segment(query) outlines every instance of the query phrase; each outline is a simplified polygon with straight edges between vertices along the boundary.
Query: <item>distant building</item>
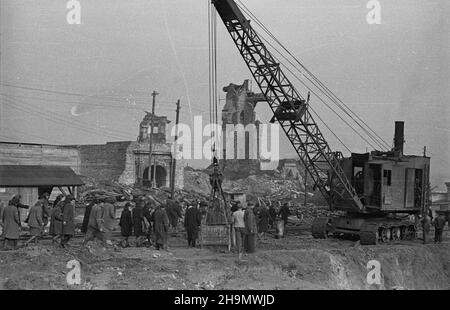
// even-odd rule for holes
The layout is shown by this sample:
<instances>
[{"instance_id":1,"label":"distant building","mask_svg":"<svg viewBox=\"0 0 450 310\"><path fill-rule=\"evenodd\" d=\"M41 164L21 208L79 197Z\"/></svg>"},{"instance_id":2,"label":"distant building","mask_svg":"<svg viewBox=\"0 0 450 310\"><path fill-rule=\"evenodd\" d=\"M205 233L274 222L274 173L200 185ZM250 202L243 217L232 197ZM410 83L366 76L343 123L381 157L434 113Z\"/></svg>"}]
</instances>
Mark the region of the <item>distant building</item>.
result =
<instances>
[{"instance_id":1,"label":"distant building","mask_svg":"<svg viewBox=\"0 0 450 310\"><path fill-rule=\"evenodd\" d=\"M152 178L154 169L156 169L156 187L169 187L172 164L172 144L166 141L166 126L169 122L165 116L155 116L154 125L152 157L153 161L149 170L149 146L151 115L147 113L140 124L138 138L134 141L109 142L105 144L64 146L54 145L13 142L0 142L0 164L11 165L32 165L55 166L68 166L78 175L94 179L96 181L115 181L123 184L130 185L143 183L145 185L149 185L149 171ZM183 176L184 162L178 160L175 175L175 188L182 188L184 184Z\"/></svg>"}]
</instances>

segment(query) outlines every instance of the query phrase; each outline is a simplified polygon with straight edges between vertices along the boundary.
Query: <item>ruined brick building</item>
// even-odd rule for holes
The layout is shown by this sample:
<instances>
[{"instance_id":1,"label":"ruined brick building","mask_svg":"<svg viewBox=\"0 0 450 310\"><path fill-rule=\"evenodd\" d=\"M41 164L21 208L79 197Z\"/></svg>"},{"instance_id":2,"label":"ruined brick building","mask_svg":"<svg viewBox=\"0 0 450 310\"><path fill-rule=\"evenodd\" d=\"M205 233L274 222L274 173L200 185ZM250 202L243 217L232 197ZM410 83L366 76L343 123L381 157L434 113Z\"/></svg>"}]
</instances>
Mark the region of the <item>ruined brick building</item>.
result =
<instances>
[{"instance_id":1,"label":"ruined brick building","mask_svg":"<svg viewBox=\"0 0 450 310\"><path fill-rule=\"evenodd\" d=\"M261 153L261 141L262 137L260 136L262 123L257 119L255 111L257 103L266 101L263 94L253 92L249 84L249 80L245 80L240 86L232 83L222 89L226 94L226 102L222 110L222 143L223 147L221 163L224 168L224 173L226 177L233 179L247 176L261 171L278 169L285 174L289 174L296 178L301 178L297 168L299 164L298 160L283 160L279 162L272 162L268 159L264 158ZM236 125L241 125L246 129L251 130L240 132L237 129Z\"/></svg>"},{"instance_id":2,"label":"ruined brick building","mask_svg":"<svg viewBox=\"0 0 450 310\"><path fill-rule=\"evenodd\" d=\"M169 122L165 116L155 116L154 123L153 144L153 160L150 170L149 166L149 143L151 114L147 114L140 123L138 136L136 141L107 142L106 144L64 146L43 144L0 142L0 163L12 165L46 165L69 166L78 175L94 179L98 181L117 181L123 184L130 185L143 183L145 185L149 183L149 170L152 176L156 168L155 178L157 187L170 187L170 175L172 167L172 143L166 142L166 126ZM175 188L182 188L184 184L183 175L184 163L178 159L175 175Z\"/></svg>"}]
</instances>

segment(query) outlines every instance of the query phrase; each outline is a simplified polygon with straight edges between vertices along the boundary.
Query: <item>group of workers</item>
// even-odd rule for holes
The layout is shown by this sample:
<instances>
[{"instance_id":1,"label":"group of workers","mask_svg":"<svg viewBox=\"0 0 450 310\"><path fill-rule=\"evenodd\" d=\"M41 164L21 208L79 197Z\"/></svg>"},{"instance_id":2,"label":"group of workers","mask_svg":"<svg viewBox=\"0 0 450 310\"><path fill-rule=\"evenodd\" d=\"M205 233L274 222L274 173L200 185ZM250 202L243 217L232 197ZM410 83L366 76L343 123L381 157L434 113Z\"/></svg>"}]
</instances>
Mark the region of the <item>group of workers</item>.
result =
<instances>
[{"instance_id":1,"label":"group of workers","mask_svg":"<svg viewBox=\"0 0 450 310\"><path fill-rule=\"evenodd\" d=\"M423 243L428 243L428 236L430 232L432 224L433 226L434 224L435 231L435 235L434 242L437 243L441 243L444 229L446 222L448 221L450 226L450 219L443 214L437 214L437 216L433 218L431 212L429 214L422 217L421 219L423 231Z\"/></svg>"},{"instance_id":2,"label":"group of workers","mask_svg":"<svg viewBox=\"0 0 450 310\"><path fill-rule=\"evenodd\" d=\"M61 195L56 198L52 209L49 205L49 193L43 193L34 206L30 207L22 204L20 195L16 195L11 199L6 207L0 208L0 222L2 226L2 234L1 236L4 241L3 247L8 250L11 244L14 249L17 245L22 225L20 213L21 208L29 209L28 216L25 220L29 227L30 237L25 243L25 246L34 241L36 244L49 223L49 234L53 236L53 243L59 238L61 247L65 247L74 234L75 228L74 222L75 206L75 198L71 195L65 196Z\"/></svg>"},{"instance_id":3,"label":"group of workers","mask_svg":"<svg viewBox=\"0 0 450 310\"><path fill-rule=\"evenodd\" d=\"M87 246L89 241L97 239L106 247L119 248L117 246L130 247L129 236L136 236L136 247L154 245L157 250L167 248L170 226L176 232L179 220L182 216L182 207L178 202L169 199L163 204L157 204L143 197L135 197L134 202L127 202L123 209L118 224L116 218L116 199L112 197L96 199L86 206L81 228L81 232L85 234L83 245ZM3 245L4 249L16 248L17 246L22 225L20 213L20 208L29 209L28 215L25 221L28 225L30 237L25 243L25 246L33 242L37 244L40 238L45 234L48 226L48 234L52 236L52 243L57 243L63 248L67 247L70 240L75 234L75 198L71 195L58 195L52 205L49 202L49 194L45 192L31 208L22 204L20 195L13 196L6 207L0 206L0 223L2 230L1 238L4 240ZM189 246L196 246L202 218L198 205L187 205L184 224L186 231ZM123 239L115 244L112 234L116 227L116 223L119 227Z\"/></svg>"},{"instance_id":4,"label":"group of workers","mask_svg":"<svg viewBox=\"0 0 450 310\"><path fill-rule=\"evenodd\" d=\"M117 246L130 247L129 237L135 236L136 247L147 246L153 246L157 249L166 249L168 241L170 229L177 231L178 223L184 214L184 224L188 246L195 247L198 238L204 212L200 202L188 204L184 207L177 201L168 198L164 204L160 204L141 196L125 204L118 223L123 239L116 244L113 240L112 235L117 223L116 216L115 197L108 197L101 199L96 199L86 206L83 220L80 231L85 234L83 245L87 245L90 240L99 239L104 246L111 246L117 250ZM32 208L21 203L20 195L14 196L5 207L0 206L0 224L2 231L3 247L8 250L10 245L15 249L19 239L20 230L22 226L20 213L20 209L29 209L28 216L25 221L28 225L30 238L25 242L25 246L33 242L37 243L48 227L48 234L52 236L52 242L56 243L65 248L75 233L75 198L71 195L58 195L52 205L49 201L49 194L44 192ZM231 207L231 220L234 244L240 258L245 253L254 253L257 238L265 238L265 234L269 228L278 228L276 224L282 224L283 236L287 233L285 228L291 213L288 203L282 204L278 210L272 203L268 207L259 201L255 204L249 202L245 204L234 202ZM426 244L432 223L435 227L435 243L442 242L442 235L445 224L448 219L443 215L439 215L433 219L428 215L421 219L424 231Z\"/></svg>"}]
</instances>

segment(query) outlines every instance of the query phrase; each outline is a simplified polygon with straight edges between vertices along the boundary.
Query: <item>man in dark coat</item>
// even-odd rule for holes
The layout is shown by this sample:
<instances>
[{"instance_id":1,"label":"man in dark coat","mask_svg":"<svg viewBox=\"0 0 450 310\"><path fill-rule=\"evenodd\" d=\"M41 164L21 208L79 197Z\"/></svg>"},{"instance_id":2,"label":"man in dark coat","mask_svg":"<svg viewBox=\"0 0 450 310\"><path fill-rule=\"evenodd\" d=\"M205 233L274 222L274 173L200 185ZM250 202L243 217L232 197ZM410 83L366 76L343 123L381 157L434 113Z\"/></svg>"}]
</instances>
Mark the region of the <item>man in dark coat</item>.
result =
<instances>
[{"instance_id":1,"label":"man in dark coat","mask_svg":"<svg viewBox=\"0 0 450 310\"><path fill-rule=\"evenodd\" d=\"M20 228L21 224L20 223L20 218L17 203L20 202L16 199L12 199L9 203L4 209L2 213L3 230L4 246L5 249L9 249L8 243L10 242L13 244L13 248L17 247L17 242L19 238Z\"/></svg>"},{"instance_id":2,"label":"man in dark coat","mask_svg":"<svg viewBox=\"0 0 450 310\"><path fill-rule=\"evenodd\" d=\"M157 250L162 249L167 246L168 236L169 222L167 214L165 210L162 206L158 206L155 211L153 215L154 224L155 242L155 246Z\"/></svg>"},{"instance_id":3,"label":"man in dark coat","mask_svg":"<svg viewBox=\"0 0 450 310\"><path fill-rule=\"evenodd\" d=\"M266 206L262 206L259 211L258 216L258 232L259 236L263 238L268 229L269 221L269 217L270 217L268 209Z\"/></svg>"},{"instance_id":4,"label":"man in dark coat","mask_svg":"<svg viewBox=\"0 0 450 310\"><path fill-rule=\"evenodd\" d=\"M65 248L68 244L69 241L73 236L75 232L74 215L75 203L75 199L72 195L68 195L65 200L65 202L62 208L62 220L63 222L61 236L61 244L60 242L61 247Z\"/></svg>"},{"instance_id":5,"label":"man in dark coat","mask_svg":"<svg viewBox=\"0 0 450 310\"><path fill-rule=\"evenodd\" d=\"M136 246L139 247L141 246L143 241L143 237L145 236L144 225L143 203L142 199L138 199L137 202L136 206L131 210L132 216L133 228L134 234L136 238Z\"/></svg>"},{"instance_id":6,"label":"man in dark coat","mask_svg":"<svg viewBox=\"0 0 450 310\"><path fill-rule=\"evenodd\" d=\"M30 228L30 232L31 238L26 242L26 246L34 240L37 245L38 241L38 238L41 237L44 226L43 211L43 202L40 200L38 200L35 205L31 208L28 217L28 224Z\"/></svg>"},{"instance_id":7,"label":"man in dark coat","mask_svg":"<svg viewBox=\"0 0 450 310\"><path fill-rule=\"evenodd\" d=\"M61 195L55 199L54 206L50 214L50 222L49 233L52 237L53 235L52 242L53 243L55 243L58 238L60 238L60 237L62 230L62 208L64 204L63 196Z\"/></svg>"},{"instance_id":8,"label":"man in dark coat","mask_svg":"<svg viewBox=\"0 0 450 310\"><path fill-rule=\"evenodd\" d=\"M277 215L277 213L275 208L273 204L270 204L268 211L269 215L269 224L273 229L274 225Z\"/></svg>"},{"instance_id":9,"label":"man in dark coat","mask_svg":"<svg viewBox=\"0 0 450 310\"><path fill-rule=\"evenodd\" d=\"M102 207L103 215L104 234L106 239L106 243L109 245L113 245L112 238L112 232L114 231L114 227L116 222L115 213L115 209L114 204L117 200L113 197L106 197Z\"/></svg>"},{"instance_id":10,"label":"man in dark coat","mask_svg":"<svg viewBox=\"0 0 450 310\"><path fill-rule=\"evenodd\" d=\"M279 214L278 214L284 222L285 227L286 226L288 222L288 218L291 213L289 207L287 203L284 203L280 209Z\"/></svg>"},{"instance_id":11,"label":"man in dark coat","mask_svg":"<svg viewBox=\"0 0 450 310\"><path fill-rule=\"evenodd\" d=\"M200 212L197 207L198 206L194 206L190 205L186 211L184 224L187 234L188 246L196 247L196 240L198 237L199 232L202 218Z\"/></svg>"},{"instance_id":12,"label":"man in dark coat","mask_svg":"<svg viewBox=\"0 0 450 310\"><path fill-rule=\"evenodd\" d=\"M171 199L168 199L166 205L166 212L169 219L170 226L176 231L178 223L178 219L182 217L180 204L176 201Z\"/></svg>"},{"instance_id":13,"label":"man in dark coat","mask_svg":"<svg viewBox=\"0 0 450 310\"><path fill-rule=\"evenodd\" d=\"M44 193L43 193L39 200L41 202L42 206L42 210L43 226L46 227L49 221L50 216L51 212L51 208L50 207L48 197L49 199L50 194L46 192Z\"/></svg>"},{"instance_id":14,"label":"man in dark coat","mask_svg":"<svg viewBox=\"0 0 450 310\"><path fill-rule=\"evenodd\" d=\"M143 218L144 226L144 231L145 235L147 238L147 247L150 247L152 244L152 231L153 233L152 224L153 220L152 215L153 211L153 207L151 202L146 202L143 208L143 214L144 220Z\"/></svg>"},{"instance_id":15,"label":"man in dark coat","mask_svg":"<svg viewBox=\"0 0 450 310\"><path fill-rule=\"evenodd\" d=\"M86 205L85 211L81 228L81 232L84 234L86 234L87 233L89 220L91 210L93 206L97 203L98 203L97 199L93 200L93 201Z\"/></svg>"},{"instance_id":16,"label":"man in dark coat","mask_svg":"<svg viewBox=\"0 0 450 310\"><path fill-rule=\"evenodd\" d=\"M245 245L245 249L247 253L252 253L255 251L256 243L257 226L256 222L256 218L254 212L254 206L252 203L248 203L248 206L244 214L245 232L245 239L244 243Z\"/></svg>"},{"instance_id":17,"label":"man in dark coat","mask_svg":"<svg viewBox=\"0 0 450 310\"><path fill-rule=\"evenodd\" d=\"M120 244L124 247L129 247L129 243L128 238L132 235L132 231L133 227L131 211L130 209L131 203L128 202L124 207L120 218L119 225L121 229L121 234L124 238Z\"/></svg>"},{"instance_id":18,"label":"man in dark coat","mask_svg":"<svg viewBox=\"0 0 450 310\"><path fill-rule=\"evenodd\" d=\"M83 242L83 246L86 246L89 241L93 241L96 238L101 241L103 246L106 246L106 239L104 234L103 215L102 205L99 200L98 203L96 203L92 206L89 217L87 231Z\"/></svg>"},{"instance_id":19,"label":"man in dark coat","mask_svg":"<svg viewBox=\"0 0 450 310\"><path fill-rule=\"evenodd\" d=\"M443 230L446 222L446 219L444 215L439 215L434 219L435 233L435 243L441 243L442 241Z\"/></svg>"}]
</instances>

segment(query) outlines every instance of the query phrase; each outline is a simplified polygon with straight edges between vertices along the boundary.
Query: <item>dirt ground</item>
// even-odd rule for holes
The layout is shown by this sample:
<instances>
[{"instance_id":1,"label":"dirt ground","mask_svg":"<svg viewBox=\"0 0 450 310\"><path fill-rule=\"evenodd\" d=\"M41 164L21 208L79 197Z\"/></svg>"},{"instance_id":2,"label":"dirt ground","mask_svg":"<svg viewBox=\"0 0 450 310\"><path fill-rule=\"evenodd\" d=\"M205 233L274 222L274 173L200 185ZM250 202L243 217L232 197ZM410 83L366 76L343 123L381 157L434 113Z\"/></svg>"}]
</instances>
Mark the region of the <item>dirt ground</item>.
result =
<instances>
[{"instance_id":1,"label":"dirt ground","mask_svg":"<svg viewBox=\"0 0 450 310\"><path fill-rule=\"evenodd\" d=\"M106 249L95 243L91 244L89 249L80 246L81 238L73 239L71 248L61 249L44 240L40 245L0 252L0 288L5 289L160 289L164 290L177 289L280 289L450 289L450 235L447 229L444 243L423 245L421 241L401 242L390 245L360 246L358 241L332 239L322 240L313 239L308 231L301 229L277 240L270 234L263 240L259 240L256 253L245 256L239 261L235 253L228 253L225 249L187 248L183 236L171 237L169 251L158 251L151 248L141 248L131 247L117 251ZM66 276L70 269L65 265L74 258L81 263L81 285L69 286L66 281ZM381 263L381 285L369 285L366 280L367 274L367 262L374 259Z\"/></svg>"}]
</instances>

